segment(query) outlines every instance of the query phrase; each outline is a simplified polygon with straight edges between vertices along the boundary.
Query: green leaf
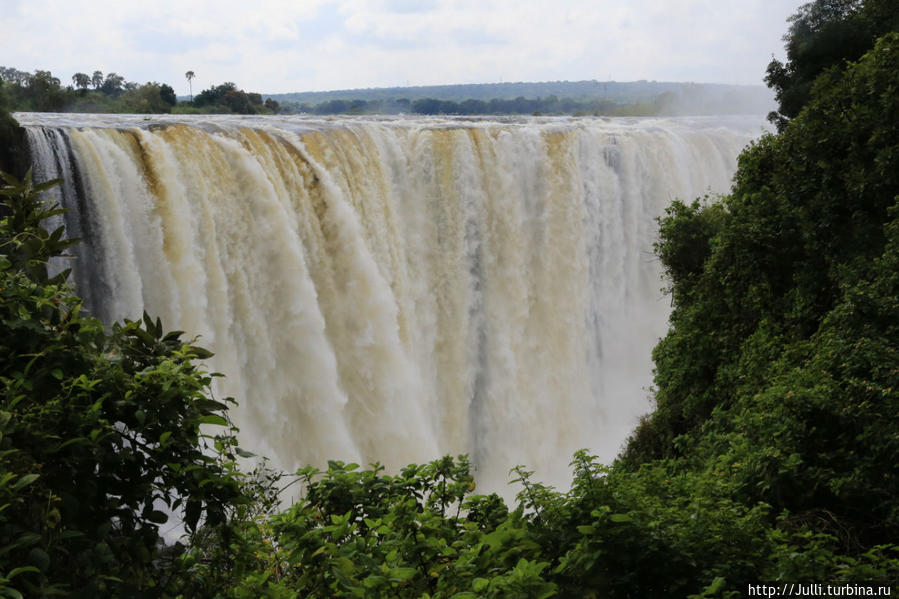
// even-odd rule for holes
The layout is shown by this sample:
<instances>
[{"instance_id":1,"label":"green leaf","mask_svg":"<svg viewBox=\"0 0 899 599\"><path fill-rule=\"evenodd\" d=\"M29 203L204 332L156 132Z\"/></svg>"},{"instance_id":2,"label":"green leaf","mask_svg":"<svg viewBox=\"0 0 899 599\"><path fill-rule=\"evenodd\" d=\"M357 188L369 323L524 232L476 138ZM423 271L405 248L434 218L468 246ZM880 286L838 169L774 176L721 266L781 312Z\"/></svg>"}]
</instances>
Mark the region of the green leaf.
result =
<instances>
[{"instance_id":1,"label":"green leaf","mask_svg":"<svg viewBox=\"0 0 899 599\"><path fill-rule=\"evenodd\" d=\"M8 574L6 576L7 579L11 579L16 576L23 573L30 572L38 573L40 571L36 567L30 566L25 566L21 567L18 567L14 569Z\"/></svg>"},{"instance_id":2,"label":"green leaf","mask_svg":"<svg viewBox=\"0 0 899 599\"><path fill-rule=\"evenodd\" d=\"M196 421L199 424L207 424L221 426L227 426L228 422L222 416L211 414L212 415L207 415L197 418Z\"/></svg>"},{"instance_id":3,"label":"green leaf","mask_svg":"<svg viewBox=\"0 0 899 599\"><path fill-rule=\"evenodd\" d=\"M382 576L372 574L365 578L362 582L365 588L375 588L383 585L387 580Z\"/></svg>"},{"instance_id":4,"label":"green leaf","mask_svg":"<svg viewBox=\"0 0 899 599\"><path fill-rule=\"evenodd\" d=\"M4 587L1 592L6 595L9 599L23 599L22 594L17 590L10 587Z\"/></svg>"},{"instance_id":5,"label":"green leaf","mask_svg":"<svg viewBox=\"0 0 899 599\"><path fill-rule=\"evenodd\" d=\"M393 568L390 572L391 576L391 580L400 581L407 581L412 579L416 575L417 571L415 568L405 567L399 568Z\"/></svg>"},{"instance_id":6,"label":"green leaf","mask_svg":"<svg viewBox=\"0 0 899 599\"><path fill-rule=\"evenodd\" d=\"M17 490L29 485L38 479L40 476L39 474L33 473L24 476L17 480L13 486L13 489Z\"/></svg>"},{"instance_id":7,"label":"green leaf","mask_svg":"<svg viewBox=\"0 0 899 599\"><path fill-rule=\"evenodd\" d=\"M155 329L153 321L149 314L145 310L142 317L146 328L148 332L152 335L155 333Z\"/></svg>"},{"instance_id":8,"label":"green leaf","mask_svg":"<svg viewBox=\"0 0 899 599\"><path fill-rule=\"evenodd\" d=\"M199 359L207 359L215 355L210 351L204 348L197 346L186 346L186 352L194 356Z\"/></svg>"}]
</instances>

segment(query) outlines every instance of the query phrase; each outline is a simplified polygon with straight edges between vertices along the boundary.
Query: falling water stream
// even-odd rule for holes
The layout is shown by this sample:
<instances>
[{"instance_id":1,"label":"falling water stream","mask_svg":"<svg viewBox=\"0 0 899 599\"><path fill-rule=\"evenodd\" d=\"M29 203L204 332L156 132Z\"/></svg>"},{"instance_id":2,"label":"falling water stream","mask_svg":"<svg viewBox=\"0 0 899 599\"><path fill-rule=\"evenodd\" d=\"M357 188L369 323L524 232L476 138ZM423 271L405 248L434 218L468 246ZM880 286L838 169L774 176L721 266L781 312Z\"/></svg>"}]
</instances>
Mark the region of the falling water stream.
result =
<instances>
[{"instance_id":1,"label":"falling water stream","mask_svg":"<svg viewBox=\"0 0 899 599\"><path fill-rule=\"evenodd\" d=\"M159 117L21 114L38 177L64 179L53 198L69 209L64 220L71 235L82 237L73 279L89 310L107 323L148 313L160 316L167 329L183 329L215 353L208 367L227 376L215 380L213 393L239 400L232 412L244 445L287 469L338 459L396 467L448 454L469 453L483 489L504 487L510 467L524 463L548 483L566 486L572 452L583 447L611 460L640 415L650 410L651 348L665 331L669 306L654 249L658 218L670 202L728 190L739 150L760 132L760 119L445 118Z\"/></svg>"}]
</instances>

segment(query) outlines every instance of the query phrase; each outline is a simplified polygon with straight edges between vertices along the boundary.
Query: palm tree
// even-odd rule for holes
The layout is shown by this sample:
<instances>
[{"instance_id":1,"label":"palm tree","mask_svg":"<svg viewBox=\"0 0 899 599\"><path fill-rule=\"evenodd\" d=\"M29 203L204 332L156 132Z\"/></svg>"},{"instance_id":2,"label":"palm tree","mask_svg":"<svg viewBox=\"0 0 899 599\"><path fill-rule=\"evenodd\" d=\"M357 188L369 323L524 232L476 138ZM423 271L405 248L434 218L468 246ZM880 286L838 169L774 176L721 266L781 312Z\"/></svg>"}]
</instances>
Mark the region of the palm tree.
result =
<instances>
[{"instance_id":1,"label":"palm tree","mask_svg":"<svg viewBox=\"0 0 899 599\"><path fill-rule=\"evenodd\" d=\"M186 79L188 80L190 92L190 98L191 104L193 100L192 93L192 85L191 80L195 77L195 73L194 72L189 70L185 74Z\"/></svg>"},{"instance_id":2,"label":"palm tree","mask_svg":"<svg viewBox=\"0 0 899 599\"><path fill-rule=\"evenodd\" d=\"M92 73L91 82L96 90L99 90L103 84L104 80L103 74L101 71L97 70Z\"/></svg>"}]
</instances>

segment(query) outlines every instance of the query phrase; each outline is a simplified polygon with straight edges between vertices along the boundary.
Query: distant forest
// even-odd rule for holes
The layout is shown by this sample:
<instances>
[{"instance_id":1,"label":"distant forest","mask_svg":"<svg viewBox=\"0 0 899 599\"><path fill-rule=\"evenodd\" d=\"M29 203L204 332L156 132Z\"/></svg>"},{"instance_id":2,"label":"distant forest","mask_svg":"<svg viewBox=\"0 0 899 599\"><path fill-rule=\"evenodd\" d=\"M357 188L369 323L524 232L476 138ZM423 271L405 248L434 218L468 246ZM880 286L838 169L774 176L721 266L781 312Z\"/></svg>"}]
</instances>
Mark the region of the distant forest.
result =
<instances>
[{"instance_id":1,"label":"distant forest","mask_svg":"<svg viewBox=\"0 0 899 599\"><path fill-rule=\"evenodd\" d=\"M392 114L501 115L505 114L627 116L737 114L765 114L774 107L773 95L765 87L645 81L629 82L600 81L478 84L363 89L266 95L242 90L233 81L211 86L195 95L178 98L170 84L157 82L135 83L114 72L75 73L68 85L49 71L39 70L30 73L9 67L0 67L0 93L13 111L104 113L259 114ZM195 75L189 70L186 74L189 84Z\"/></svg>"},{"instance_id":2,"label":"distant forest","mask_svg":"<svg viewBox=\"0 0 899 599\"><path fill-rule=\"evenodd\" d=\"M631 116L666 115L765 114L775 106L772 92L763 86L748 86L647 81L623 82L589 80L591 81L521 82L361 89L282 94L272 94L271 98L280 103L284 111L323 114L351 113L364 114L384 113L451 114L549 114Z\"/></svg>"}]
</instances>

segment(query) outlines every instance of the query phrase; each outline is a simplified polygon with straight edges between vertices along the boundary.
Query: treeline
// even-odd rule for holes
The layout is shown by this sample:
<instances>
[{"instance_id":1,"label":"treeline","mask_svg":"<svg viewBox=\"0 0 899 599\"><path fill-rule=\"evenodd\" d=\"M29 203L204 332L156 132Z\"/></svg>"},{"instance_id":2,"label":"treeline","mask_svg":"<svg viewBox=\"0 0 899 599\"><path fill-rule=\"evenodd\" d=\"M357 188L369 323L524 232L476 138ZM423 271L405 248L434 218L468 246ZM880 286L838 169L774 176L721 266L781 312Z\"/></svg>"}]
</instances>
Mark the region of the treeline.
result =
<instances>
[{"instance_id":1,"label":"treeline","mask_svg":"<svg viewBox=\"0 0 899 599\"><path fill-rule=\"evenodd\" d=\"M636 82L632 83L605 82L560 83L459 85L422 88L390 88L414 92L407 96L387 96L385 90L364 90L275 95L281 100L242 90L233 81L211 86L188 101L178 101L172 85L157 82L135 83L114 72L74 73L69 85L48 71L23 72L14 68L0 67L0 89L4 89L11 111L159 114L163 113L216 114L351 114L496 115L566 115L625 116L729 114L763 114L770 109L768 96L754 87L677 83ZM508 89L527 91L558 88L566 93L534 96L458 97L465 93L481 96L495 88L497 94ZM420 97L421 90L431 90L440 95ZM570 95L591 89L593 95ZM293 98L310 98L300 102Z\"/></svg>"},{"instance_id":2,"label":"treeline","mask_svg":"<svg viewBox=\"0 0 899 599\"><path fill-rule=\"evenodd\" d=\"M422 99L433 99L460 104L468 99L489 102L494 99L505 100L547 98L569 99L581 103L596 101L609 102L619 106L650 104L663 95L677 97L689 111L712 114L732 113L763 114L772 109L772 93L762 85L753 86L699 83L645 81L592 81L517 82L351 89L326 91L273 94L272 98L282 103L302 104L311 107L335 100L350 102L357 100L369 102L378 100L388 105L402 97L412 102Z\"/></svg>"},{"instance_id":3,"label":"treeline","mask_svg":"<svg viewBox=\"0 0 899 599\"><path fill-rule=\"evenodd\" d=\"M447 97L461 93L455 88L466 89L474 87L492 88L487 83L482 86L437 86L434 90L444 92L446 96L423 97L409 96L383 97L383 90L352 90L345 92L327 92L311 94L287 94L281 96L282 112L316 114L381 114L470 115L529 115L620 116L756 114L764 114L771 109L770 92L761 93L755 88L690 84L647 84L648 90L640 86L641 93L608 95L602 93L590 96L549 95L533 97L518 96L513 98L497 97L486 99L473 98L453 99ZM344 96L321 100L317 103L292 101L291 97L327 98L337 94Z\"/></svg>"},{"instance_id":4,"label":"treeline","mask_svg":"<svg viewBox=\"0 0 899 599\"><path fill-rule=\"evenodd\" d=\"M425 98L411 100L407 98L375 99L328 100L317 104L282 102L283 112L290 113L327 114L397 114L404 113L430 115L585 115L640 116L660 114L670 105L671 97L663 94L652 101L630 104L600 99L579 100L571 98L560 98L554 95L529 99L524 97L509 99L494 98L489 100L469 99L459 101Z\"/></svg>"},{"instance_id":5,"label":"treeline","mask_svg":"<svg viewBox=\"0 0 899 599\"><path fill-rule=\"evenodd\" d=\"M151 82L140 84L129 81L115 72L104 74L99 70L90 74L77 72L72 76L70 85L66 85L49 71L38 70L30 73L7 67L0 67L0 90L10 111L153 114L176 113L269 114L279 113L279 104L269 98L264 102L260 94L242 91L232 81L213 86L197 95L192 102L179 102L172 86L165 83Z\"/></svg>"},{"instance_id":6,"label":"treeline","mask_svg":"<svg viewBox=\"0 0 899 599\"><path fill-rule=\"evenodd\" d=\"M62 112L167 113L178 103L172 86L151 81L141 85L134 82L126 81L124 77L114 72L105 75L97 70L90 75L78 72L71 77L72 85L66 85L49 71L40 70L30 73L7 67L0 67L0 78L11 109L15 111Z\"/></svg>"},{"instance_id":7,"label":"treeline","mask_svg":"<svg viewBox=\"0 0 899 599\"><path fill-rule=\"evenodd\" d=\"M478 84L360 89L282 94L273 95L288 111L315 114L396 114L400 113L466 115L489 114L603 115L616 116L756 114L765 114L773 108L772 93L762 86L750 86L642 81L633 82L597 81L567 82L553 82Z\"/></svg>"}]
</instances>

